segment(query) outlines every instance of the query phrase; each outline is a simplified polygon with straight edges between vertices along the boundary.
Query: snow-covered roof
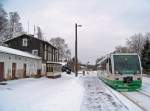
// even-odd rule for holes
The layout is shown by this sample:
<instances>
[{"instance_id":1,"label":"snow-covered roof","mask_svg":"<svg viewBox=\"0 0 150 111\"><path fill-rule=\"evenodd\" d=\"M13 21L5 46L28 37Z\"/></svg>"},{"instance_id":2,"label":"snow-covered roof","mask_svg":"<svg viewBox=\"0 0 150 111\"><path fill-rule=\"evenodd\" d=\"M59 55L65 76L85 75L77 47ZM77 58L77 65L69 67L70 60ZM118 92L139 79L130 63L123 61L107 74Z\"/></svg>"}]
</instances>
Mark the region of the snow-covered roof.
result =
<instances>
[{"instance_id":1,"label":"snow-covered roof","mask_svg":"<svg viewBox=\"0 0 150 111\"><path fill-rule=\"evenodd\" d=\"M6 47L2 46L0 46L0 52L5 53L16 55L22 56L30 58L39 59L40 59L42 58L31 54L27 52L25 52L18 50Z\"/></svg>"},{"instance_id":2,"label":"snow-covered roof","mask_svg":"<svg viewBox=\"0 0 150 111\"><path fill-rule=\"evenodd\" d=\"M100 64L105 61L108 57L108 55L106 55L103 59L98 62L98 64Z\"/></svg>"},{"instance_id":3,"label":"snow-covered roof","mask_svg":"<svg viewBox=\"0 0 150 111\"><path fill-rule=\"evenodd\" d=\"M110 53L112 54L107 54L103 59L98 62L98 64L100 64L106 60L108 58L112 56L110 55L139 55L136 53Z\"/></svg>"},{"instance_id":4,"label":"snow-covered roof","mask_svg":"<svg viewBox=\"0 0 150 111\"><path fill-rule=\"evenodd\" d=\"M61 66L68 64L65 62L57 62L47 61L47 63L56 64L58 64L63 65Z\"/></svg>"}]
</instances>

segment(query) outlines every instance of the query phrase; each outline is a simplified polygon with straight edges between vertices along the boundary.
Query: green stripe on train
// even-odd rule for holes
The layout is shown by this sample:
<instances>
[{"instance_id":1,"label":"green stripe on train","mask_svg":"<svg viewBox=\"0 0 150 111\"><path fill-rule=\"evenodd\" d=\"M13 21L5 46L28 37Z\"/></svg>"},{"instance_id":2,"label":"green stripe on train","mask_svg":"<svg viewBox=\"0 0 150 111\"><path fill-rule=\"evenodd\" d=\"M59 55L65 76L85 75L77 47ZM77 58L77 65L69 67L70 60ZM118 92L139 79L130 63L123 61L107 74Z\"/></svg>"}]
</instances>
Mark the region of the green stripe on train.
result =
<instances>
[{"instance_id":1,"label":"green stripe on train","mask_svg":"<svg viewBox=\"0 0 150 111\"><path fill-rule=\"evenodd\" d=\"M119 80L111 80L104 78L101 77L100 79L102 80L107 84L113 88L119 91L136 91L140 89L142 84L142 81L140 80L134 80L130 83L123 83L123 81Z\"/></svg>"}]
</instances>

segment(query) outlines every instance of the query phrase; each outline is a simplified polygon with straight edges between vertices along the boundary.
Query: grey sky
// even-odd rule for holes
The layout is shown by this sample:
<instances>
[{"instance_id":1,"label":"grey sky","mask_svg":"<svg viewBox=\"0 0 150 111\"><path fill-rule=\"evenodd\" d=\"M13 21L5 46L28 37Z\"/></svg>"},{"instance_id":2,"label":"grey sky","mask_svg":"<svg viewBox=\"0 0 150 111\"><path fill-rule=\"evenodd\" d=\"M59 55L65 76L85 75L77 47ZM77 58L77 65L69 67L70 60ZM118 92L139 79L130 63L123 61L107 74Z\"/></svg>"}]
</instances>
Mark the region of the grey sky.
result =
<instances>
[{"instance_id":1,"label":"grey sky","mask_svg":"<svg viewBox=\"0 0 150 111\"><path fill-rule=\"evenodd\" d=\"M149 32L150 26L150 0L7 0L4 2L4 6L7 11L18 11L21 16L22 22L26 32L27 30L27 25L28 19L30 22L30 33L33 33L33 26L38 24L42 28L45 34L46 40L50 40L51 37L55 37L59 36L65 39L69 46L72 52L72 57L74 54L74 24L77 23L82 25L82 27L78 28L79 48L79 58L82 62L86 63L88 61L94 61L98 57L106 54L114 50L114 47L118 45L125 45L126 39L135 33L143 32L141 33Z\"/></svg>"}]
</instances>

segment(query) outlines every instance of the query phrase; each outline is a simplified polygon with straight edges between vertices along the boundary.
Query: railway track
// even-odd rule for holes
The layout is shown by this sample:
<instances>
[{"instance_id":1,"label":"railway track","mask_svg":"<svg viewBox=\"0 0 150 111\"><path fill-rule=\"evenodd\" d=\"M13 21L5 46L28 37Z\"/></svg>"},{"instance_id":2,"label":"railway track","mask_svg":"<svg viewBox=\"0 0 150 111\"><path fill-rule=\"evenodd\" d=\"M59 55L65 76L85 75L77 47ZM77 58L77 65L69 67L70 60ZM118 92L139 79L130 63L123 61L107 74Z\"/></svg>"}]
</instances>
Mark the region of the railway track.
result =
<instances>
[{"instance_id":1,"label":"railway track","mask_svg":"<svg viewBox=\"0 0 150 111\"><path fill-rule=\"evenodd\" d=\"M143 91L141 91L137 92L143 95L148 97L149 99L150 97L150 95L147 94Z\"/></svg>"},{"instance_id":2,"label":"railway track","mask_svg":"<svg viewBox=\"0 0 150 111\"><path fill-rule=\"evenodd\" d=\"M106 89L108 89L113 95L121 104L123 106L129 111L129 109L119 98L116 94L115 95L111 88L104 83L102 82Z\"/></svg>"},{"instance_id":3,"label":"railway track","mask_svg":"<svg viewBox=\"0 0 150 111\"><path fill-rule=\"evenodd\" d=\"M128 95L130 94L127 94L131 92L120 92L118 93L120 94L130 101L134 104L140 109L143 111L150 111L148 108L147 108L137 100L130 96ZM104 84L108 90L112 93L123 106L127 108L125 109L128 109L130 111L129 109L119 98L112 90L115 90L113 89L104 83ZM147 97L145 98L149 98L150 101L150 95L146 94L144 91L140 91L135 93L139 94L137 95L141 95Z\"/></svg>"},{"instance_id":4,"label":"railway track","mask_svg":"<svg viewBox=\"0 0 150 111\"><path fill-rule=\"evenodd\" d=\"M129 95L125 92L120 92L120 94L127 98L129 100L137 106L143 111L150 111L147 109L133 98L129 97ZM144 94L140 92L137 92L143 95L144 95L146 94ZM146 96L147 96L148 95L146 95Z\"/></svg>"},{"instance_id":5,"label":"railway track","mask_svg":"<svg viewBox=\"0 0 150 111\"><path fill-rule=\"evenodd\" d=\"M120 94L124 96L124 97L130 101L138 107L143 111L150 111L147 109L139 103L132 98L128 96L126 92L119 92ZM105 84L107 89L112 93L123 106L127 108L125 109L128 109L129 110L127 106L116 96L117 95L113 93L112 88L111 88ZM139 93L150 98L150 95L148 95L143 92L137 92Z\"/></svg>"}]
</instances>

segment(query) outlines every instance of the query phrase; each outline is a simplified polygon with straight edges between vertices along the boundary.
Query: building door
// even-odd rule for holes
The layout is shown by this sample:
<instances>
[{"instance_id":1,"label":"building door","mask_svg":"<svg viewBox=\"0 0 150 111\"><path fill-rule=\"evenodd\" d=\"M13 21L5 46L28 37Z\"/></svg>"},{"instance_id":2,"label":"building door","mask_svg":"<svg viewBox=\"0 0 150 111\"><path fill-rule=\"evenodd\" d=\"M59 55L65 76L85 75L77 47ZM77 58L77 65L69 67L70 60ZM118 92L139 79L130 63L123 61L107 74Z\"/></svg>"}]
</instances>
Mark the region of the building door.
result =
<instances>
[{"instance_id":1,"label":"building door","mask_svg":"<svg viewBox=\"0 0 150 111\"><path fill-rule=\"evenodd\" d=\"M1 82L4 78L4 63L2 62L0 62L0 80Z\"/></svg>"},{"instance_id":2,"label":"building door","mask_svg":"<svg viewBox=\"0 0 150 111\"><path fill-rule=\"evenodd\" d=\"M26 76L26 64L24 64L23 72L24 70L23 74L24 79Z\"/></svg>"},{"instance_id":3,"label":"building door","mask_svg":"<svg viewBox=\"0 0 150 111\"><path fill-rule=\"evenodd\" d=\"M13 63L12 66L12 79L15 79L16 77L16 63Z\"/></svg>"}]
</instances>

